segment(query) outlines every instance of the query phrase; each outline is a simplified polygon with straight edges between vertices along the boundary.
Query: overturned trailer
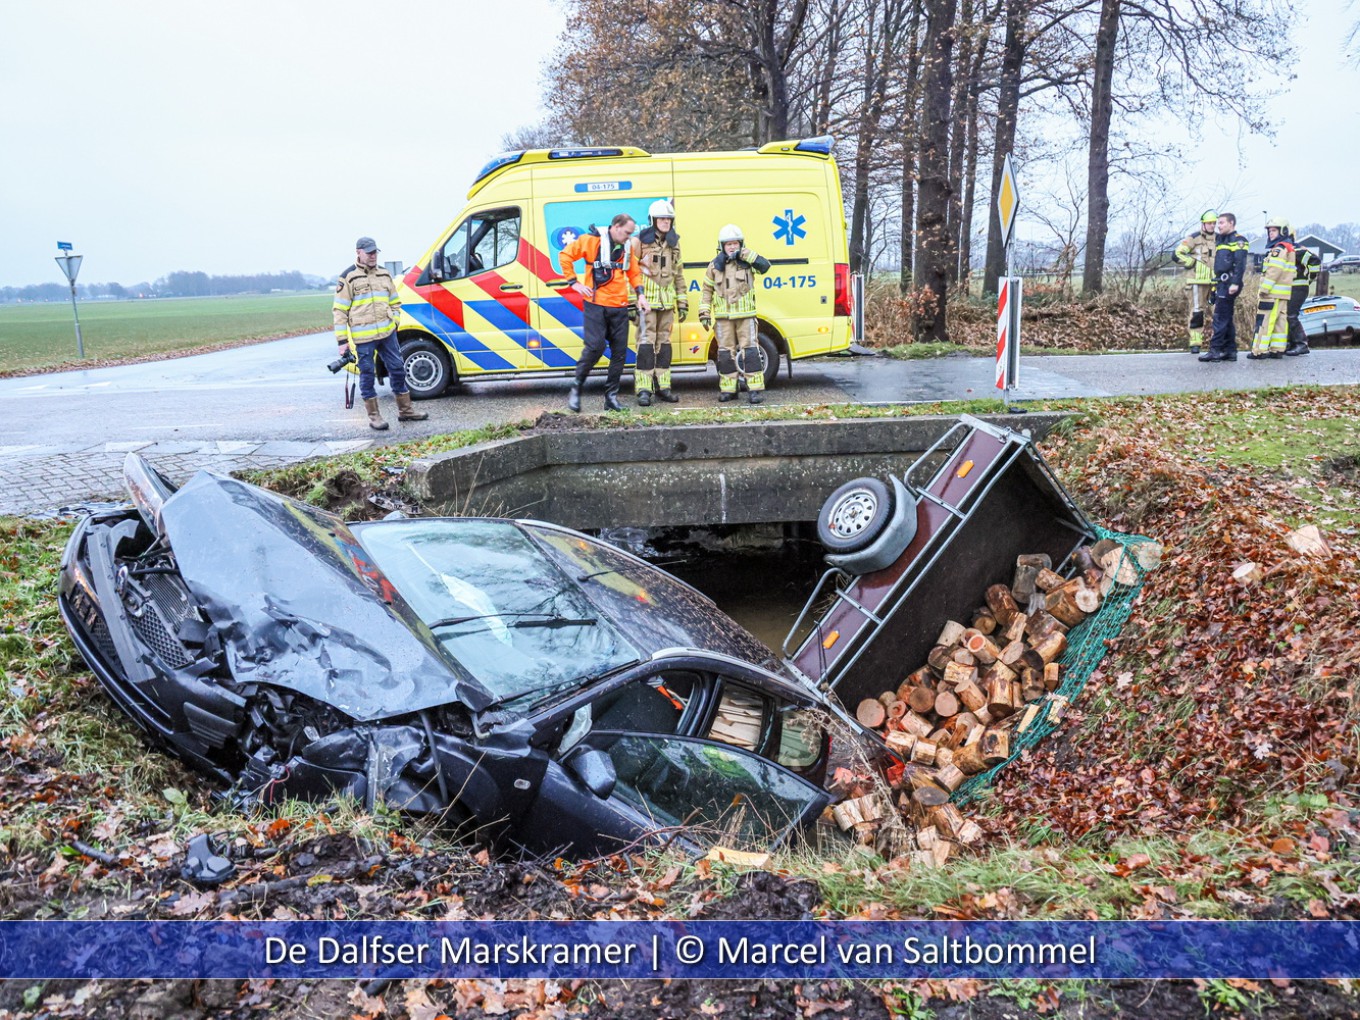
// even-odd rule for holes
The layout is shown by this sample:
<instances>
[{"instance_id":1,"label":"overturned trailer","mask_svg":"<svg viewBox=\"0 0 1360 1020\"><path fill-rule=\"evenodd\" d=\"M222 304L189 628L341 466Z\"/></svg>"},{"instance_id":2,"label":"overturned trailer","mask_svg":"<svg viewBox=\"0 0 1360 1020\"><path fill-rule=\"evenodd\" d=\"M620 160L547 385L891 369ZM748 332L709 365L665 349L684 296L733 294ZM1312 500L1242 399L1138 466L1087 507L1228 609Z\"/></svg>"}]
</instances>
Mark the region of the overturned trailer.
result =
<instances>
[{"instance_id":1,"label":"overturned trailer","mask_svg":"<svg viewBox=\"0 0 1360 1020\"><path fill-rule=\"evenodd\" d=\"M346 794L451 819L538 852L599 853L647 841L769 846L818 816L831 800L824 786L831 750L823 721L828 710L885 749L844 707L893 683L928 651L942 621L973 607L982 589L1007 579L1018 554L1043 553L1061 567L1094 531L1024 435L963 417L901 479L857 479L830 496L818 524L832 566L817 586L779 658L688 584L597 539L544 522L415 517L357 524L240 481L202 471L178 491L135 454L124 467L132 505L88 518L76 528L63 559L59 608L78 648L113 699L152 740L210 775L244 801Z\"/></svg>"}]
</instances>

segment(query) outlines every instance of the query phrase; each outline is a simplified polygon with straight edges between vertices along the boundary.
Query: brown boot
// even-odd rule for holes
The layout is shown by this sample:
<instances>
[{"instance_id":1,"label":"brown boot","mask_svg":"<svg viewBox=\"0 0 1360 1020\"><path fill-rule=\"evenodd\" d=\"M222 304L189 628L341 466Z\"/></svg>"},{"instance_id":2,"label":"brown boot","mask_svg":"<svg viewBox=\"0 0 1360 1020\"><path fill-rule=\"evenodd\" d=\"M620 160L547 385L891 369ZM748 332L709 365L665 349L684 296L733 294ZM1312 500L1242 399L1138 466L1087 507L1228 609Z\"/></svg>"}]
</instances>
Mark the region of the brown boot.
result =
<instances>
[{"instance_id":1,"label":"brown boot","mask_svg":"<svg viewBox=\"0 0 1360 1020\"><path fill-rule=\"evenodd\" d=\"M428 419L428 412L418 411L412 406L412 399L409 392L395 394L398 411L398 418L399 422L412 421L421 421Z\"/></svg>"},{"instance_id":2,"label":"brown boot","mask_svg":"<svg viewBox=\"0 0 1360 1020\"><path fill-rule=\"evenodd\" d=\"M375 430L387 430L390 425L380 416L378 398L364 398L364 406L368 416L368 422L371 428Z\"/></svg>"}]
</instances>

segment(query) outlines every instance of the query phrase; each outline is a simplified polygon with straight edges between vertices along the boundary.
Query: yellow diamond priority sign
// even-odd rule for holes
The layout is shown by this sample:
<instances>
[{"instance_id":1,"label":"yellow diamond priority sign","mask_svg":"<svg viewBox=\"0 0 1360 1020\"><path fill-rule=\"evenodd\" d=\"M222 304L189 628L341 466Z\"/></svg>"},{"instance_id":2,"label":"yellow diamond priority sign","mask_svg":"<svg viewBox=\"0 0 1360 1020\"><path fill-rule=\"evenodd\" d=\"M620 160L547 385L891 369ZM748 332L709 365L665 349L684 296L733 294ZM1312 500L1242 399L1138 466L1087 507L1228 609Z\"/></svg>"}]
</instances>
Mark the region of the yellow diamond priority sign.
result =
<instances>
[{"instance_id":1,"label":"yellow diamond priority sign","mask_svg":"<svg viewBox=\"0 0 1360 1020\"><path fill-rule=\"evenodd\" d=\"M1016 215L1020 202L1018 186L1012 167L1010 155L1006 154L1004 161L1002 178L997 203L997 208L1002 235L1002 246L1010 244Z\"/></svg>"}]
</instances>

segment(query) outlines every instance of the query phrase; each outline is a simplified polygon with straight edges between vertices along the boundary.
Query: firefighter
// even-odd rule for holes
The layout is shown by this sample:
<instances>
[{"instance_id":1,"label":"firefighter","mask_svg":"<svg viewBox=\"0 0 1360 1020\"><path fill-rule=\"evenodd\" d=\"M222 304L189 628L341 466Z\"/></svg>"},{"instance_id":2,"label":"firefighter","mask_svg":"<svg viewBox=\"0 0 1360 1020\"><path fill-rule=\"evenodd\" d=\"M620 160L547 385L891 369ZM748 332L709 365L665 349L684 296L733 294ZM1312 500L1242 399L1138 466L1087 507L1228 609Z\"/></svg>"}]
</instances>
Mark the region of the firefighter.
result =
<instances>
[{"instance_id":1,"label":"firefighter","mask_svg":"<svg viewBox=\"0 0 1360 1020\"><path fill-rule=\"evenodd\" d=\"M1288 320L1288 306L1296 270L1294 247L1290 240L1289 221L1276 215L1266 221L1268 250L1264 260L1258 295L1258 308L1252 351L1246 356L1251 360L1283 358L1287 342Z\"/></svg>"},{"instance_id":2,"label":"firefighter","mask_svg":"<svg viewBox=\"0 0 1360 1020\"><path fill-rule=\"evenodd\" d=\"M1210 315L1213 296L1213 267L1217 214L1207 209L1202 215L1198 232L1187 237L1176 247L1174 259L1188 270L1185 284L1190 307L1188 324L1190 353L1200 353L1207 310Z\"/></svg>"},{"instance_id":3,"label":"firefighter","mask_svg":"<svg viewBox=\"0 0 1360 1020\"><path fill-rule=\"evenodd\" d=\"M1300 310L1320 269L1320 261L1317 255L1310 250L1299 245L1290 234L1290 241L1294 244L1295 260L1295 270L1287 309L1288 329L1287 333L1288 343L1284 352L1286 356L1297 356L1311 353L1300 319Z\"/></svg>"},{"instance_id":4,"label":"firefighter","mask_svg":"<svg viewBox=\"0 0 1360 1020\"><path fill-rule=\"evenodd\" d=\"M671 202L663 199L652 203L649 209L650 224L639 233L640 267L644 279L643 292L651 309L645 313L639 312L639 330L634 378L638 405L650 406L654 391L661 401L677 403L679 399L672 391L671 376L673 327L687 317L688 303L678 233L674 230L675 210Z\"/></svg>"},{"instance_id":5,"label":"firefighter","mask_svg":"<svg viewBox=\"0 0 1360 1020\"><path fill-rule=\"evenodd\" d=\"M731 401L737 397L739 368L745 378L751 405L763 402L764 382L756 316L755 275L768 272L771 262L744 246L744 236L739 226L728 224L719 230L717 254L707 268L702 288L699 318L705 330L716 328L718 346L717 359L720 387L719 402Z\"/></svg>"},{"instance_id":6,"label":"firefighter","mask_svg":"<svg viewBox=\"0 0 1360 1020\"><path fill-rule=\"evenodd\" d=\"M382 357L398 407L398 420L402 422L425 420L429 414L413 408L397 337L397 325L401 306L395 283L387 269L377 265L378 247L372 237L360 237L356 243L355 264L341 272L333 301L334 330L342 360L353 343L360 375L359 385L370 427L375 430L387 430L390 425L381 417L375 386L374 352Z\"/></svg>"},{"instance_id":7,"label":"firefighter","mask_svg":"<svg viewBox=\"0 0 1360 1020\"><path fill-rule=\"evenodd\" d=\"M1221 213L1217 219L1213 271L1215 290L1213 305L1213 328L1209 351L1199 356L1198 360L1204 362L1237 361L1236 329L1234 319L1236 301L1242 287L1248 258L1248 239L1236 230L1236 216L1232 213Z\"/></svg>"},{"instance_id":8,"label":"firefighter","mask_svg":"<svg viewBox=\"0 0 1360 1020\"><path fill-rule=\"evenodd\" d=\"M584 297L584 346L575 368L574 382L568 394L568 408L579 414L581 392L588 375L608 346L610 354L604 404L606 411L622 411L618 395L627 352L630 312L630 292L635 294L638 314L646 314L649 308L643 289L636 242L632 236L636 228L635 220L625 212L614 216L608 227L595 228L568 244L558 255L562 276L573 278L571 288ZM587 263L589 286L575 280L574 262L582 259Z\"/></svg>"}]
</instances>

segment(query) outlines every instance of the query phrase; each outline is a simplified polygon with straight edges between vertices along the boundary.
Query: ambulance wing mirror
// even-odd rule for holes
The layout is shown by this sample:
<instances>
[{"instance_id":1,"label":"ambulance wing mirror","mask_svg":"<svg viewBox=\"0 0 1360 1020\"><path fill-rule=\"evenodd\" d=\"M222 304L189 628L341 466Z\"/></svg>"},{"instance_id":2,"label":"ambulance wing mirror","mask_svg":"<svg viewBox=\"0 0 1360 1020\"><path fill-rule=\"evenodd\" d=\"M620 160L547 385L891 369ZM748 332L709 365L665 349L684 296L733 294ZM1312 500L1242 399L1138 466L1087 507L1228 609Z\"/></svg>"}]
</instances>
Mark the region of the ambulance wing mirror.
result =
<instances>
[{"instance_id":1,"label":"ambulance wing mirror","mask_svg":"<svg viewBox=\"0 0 1360 1020\"><path fill-rule=\"evenodd\" d=\"M442 249L437 249L432 258L428 272L432 281L439 282L448 279L447 269L444 254Z\"/></svg>"}]
</instances>

